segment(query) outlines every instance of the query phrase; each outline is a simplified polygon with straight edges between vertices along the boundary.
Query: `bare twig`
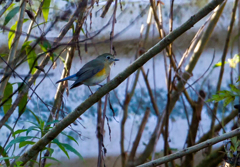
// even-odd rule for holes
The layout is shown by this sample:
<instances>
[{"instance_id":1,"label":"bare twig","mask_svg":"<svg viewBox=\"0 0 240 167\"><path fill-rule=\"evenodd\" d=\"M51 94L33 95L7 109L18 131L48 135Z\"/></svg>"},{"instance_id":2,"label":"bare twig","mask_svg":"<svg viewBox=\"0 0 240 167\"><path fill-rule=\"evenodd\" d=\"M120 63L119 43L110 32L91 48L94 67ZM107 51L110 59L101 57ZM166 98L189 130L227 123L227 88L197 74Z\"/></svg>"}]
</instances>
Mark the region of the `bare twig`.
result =
<instances>
[{"instance_id":1,"label":"bare twig","mask_svg":"<svg viewBox=\"0 0 240 167\"><path fill-rule=\"evenodd\" d=\"M150 110L151 112L150 108L147 108L145 112L144 116L141 123L136 136L131 150L130 153L128 160L128 164L129 163L131 164L134 159L137 148L141 138L143 132L149 116L150 114Z\"/></svg>"},{"instance_id":2,"label":"bare twig","mask_svg":"<svg viewBox=\"0 0 240 167\"><path fill-rule=\"evenodd\" d=\"M97 167L102 167L102 152L103 136L102 121L103 121L102 118L101 104L101 100L99 100L97 110L97 130L98 146L98 160Z\"/></svg>"},{"instance_id":3,"label":"bare twig","mask_svg":"<svg viewBox=\"0 0 240 167\"><path fill-rule=\"evenodd\" d=\"M169 111L169 107L171 99L172 85L172 81L171 83L172 77L172 65L175 63L171 63L171 58L170 60L169 66L168 79L168 83L167 87L168 91L167 98L166 117L165 126L164 143L164 156L168 155L168 134L169 118L170 113ZM174 0L171 0L170 12L169 21L169 33L173 32L172 31L173 23L173 8ZM168 55L171 57L173 56L172 53L172 44L169 45ZM165 166L168 167L168 163L165 163Z\"/></svg>"},{"instance_id":4,"label":"bare twig","mask_svg":"<svg viewBox=\"0 0 240 167\"><path fill-rule=\"evenodd\" d=\"M147 89L150 97L151 101L152 104L156 115L159 116L160 113L156 102L154 98L153 93L148 80L147 76L143 67L141 67L142 75L143 73L144 80L146 84Z\"/></svg>"},{"instance_id":5,"label":"bare twig","mask_svg":"<svg viewBox=\"0 0 240 167\"><path fill-rule=\"evenodd\" d=\"M44 2L44 0L42 0L39 6L35 15L33 19L31 19L31 22L28 29L27 35L24 41L24 42L28 40L29 38L29 36L31 33L33 25L36 21L37 24L36 20L37 16L41 13L43 4Z\"/></svg>"},{"instance_id":6,"label":"bare twig","mask_svg":"<svg viewBox=\"0 0 240 167\"><path fill-rule=\"evenodd\" d=\"M201 119L201 116L202 108L204 104L204 100L206 96L205 92L201 90L200 89L199 93L201 97L198 98L198 101L194 102L194 105L192 106L193 112L190 128L188 132L187 141L187 146L189 147L195 145L195 141L197 136L198 126L199 128L199 123ZM194 162L194 154L188 154L185 159L182 166L185 167L192 167Z\"/></svg>"},{"instance_id":7,"label":"bare twig","mask_svg":"<svg viewBox=\"0 0 240 167\"><path fill-rule=\"evenodd\" d=\"M7 2L0 12L0 17L2 17L2 16L11 4L12 4L13 0L8 0Z\"/></svg>"},{"instance_id":8,"label":"bare twig","mask_svg":"<svg viewBox=\"0 0 240 167\"><path fill-rule=\"evenodd\" d=\"M114 0L108 0L106 3L106 4L103 11L101 15L102 18L104 18L109 9L109 8L111 5L113 1Z\"/></svg>"}]
</instances>

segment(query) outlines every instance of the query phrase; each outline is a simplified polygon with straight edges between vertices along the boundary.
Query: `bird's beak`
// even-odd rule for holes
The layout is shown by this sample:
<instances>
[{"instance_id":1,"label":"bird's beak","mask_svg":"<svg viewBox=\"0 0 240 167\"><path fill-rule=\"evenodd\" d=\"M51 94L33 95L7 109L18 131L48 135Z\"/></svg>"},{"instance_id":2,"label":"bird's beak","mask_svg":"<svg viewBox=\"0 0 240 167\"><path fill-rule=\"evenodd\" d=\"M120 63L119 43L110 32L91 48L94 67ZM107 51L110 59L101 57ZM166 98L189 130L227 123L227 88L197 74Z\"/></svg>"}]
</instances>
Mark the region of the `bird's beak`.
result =
<instances>
[{"instance_id":1,"label":"bird's beak","mask_svg":"<svg viewBox=\"0 0 240 167\"><path fill-rule=\"evenodd\" d=\"M119 59L112 59L115 61L119 61Z\"/></svg>"}]
</instances>

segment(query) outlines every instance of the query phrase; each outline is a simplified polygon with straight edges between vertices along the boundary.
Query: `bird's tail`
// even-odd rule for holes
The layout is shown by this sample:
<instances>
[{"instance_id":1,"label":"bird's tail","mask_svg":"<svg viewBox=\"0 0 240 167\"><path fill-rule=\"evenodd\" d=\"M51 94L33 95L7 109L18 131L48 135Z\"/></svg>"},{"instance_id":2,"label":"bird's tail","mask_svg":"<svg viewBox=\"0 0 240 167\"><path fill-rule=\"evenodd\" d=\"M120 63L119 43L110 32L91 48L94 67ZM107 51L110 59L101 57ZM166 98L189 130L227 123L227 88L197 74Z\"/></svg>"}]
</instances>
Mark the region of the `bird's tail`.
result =
<instances>
[{"instance_id":1,"label":"bird's tail","mask_svg":"<svg viewBox=\"0 0 240 167\"><path fill-rule=\"evenodd\" d=\"M60 80L56 82L56 84L60 82L62 82L68 80L76 80L77 79L76 74L69 76Z\"/></svg>"}]
</instances>

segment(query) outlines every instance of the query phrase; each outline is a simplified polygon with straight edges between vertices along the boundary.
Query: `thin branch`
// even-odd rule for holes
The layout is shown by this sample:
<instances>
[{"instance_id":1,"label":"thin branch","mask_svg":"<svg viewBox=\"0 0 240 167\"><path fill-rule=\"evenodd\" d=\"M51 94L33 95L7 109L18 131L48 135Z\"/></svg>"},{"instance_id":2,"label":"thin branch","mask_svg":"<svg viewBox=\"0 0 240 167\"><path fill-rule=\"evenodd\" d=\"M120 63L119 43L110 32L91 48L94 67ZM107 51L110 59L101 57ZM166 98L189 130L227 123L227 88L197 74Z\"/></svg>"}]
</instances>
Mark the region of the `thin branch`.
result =
<instances>
[{"instance_id":1,"label":"thin branch","mask_svg":"<svg viewBox=\"0 0 240 167\"><path fill-rule=\"evenodd\" d=\"M150 0L150 3L153 10L152 10L155 21L159 32L159 36L161 39L164 38L165 34L163 29L162 26L161 24L160 26L160 22L156 12L156 9L155 4L153 0ZM170 61L175 71L177 70L177 67L175 62L173 58L173 53L171 52L169 47L167 47L165 48L168 55L170 59ZM160 6L160 3L159 4Z\"/></svg>"},{"instance_id":2,"label":"thin branch","mask_svg":"<svg viewBox=\"0 0 240 167\"><path fill-rule=\"evenodd\" d=\"M128 160L128 163L132 163L130 162L133 161L135 156L136 151L141 138L143 132L149 116L150 114L150 110L151 112L150 108L147 108L144 115L142 119L142 121L139 128L135 139L131 150L130 153Z\"/></svg>"},{"instance_id":3,"label":"thin branch","mask_svg":"<svg viewBox=\"0 0 240 167\"><path fill-rule=\"evenodd\" d=\"M154 98L154 96L148 80L147 76L143 67L141 67L141 69L145 83L146 83L146 86L150 97L151 101L152 104L156 115L159 116L160 113L156 102Z\"/></svg>"},{"instance_id":4,"label":"thin branch","mask_svg":"<svg viewBox=\"0 0 240 167\"><path fill-rule=\"evenodd\" d=\"M27 32L27 35L24 41L25 43L29 38L31 36L29 36L31 33L33 25L36 21L37 16L42 12L42 7L45 0L42 0L39 6L35 15L33 19L32 19Z\"/></svg>"},{"instance_id":5,"label":"thin branch","mask_svg":"<svg viewBox=\"0 0 240 167\"><path fill-rule=\"evenodd\" d=\"M113 1L114 0L108 0L106 3L106 4L103 11L101 15L102 18L104 18L109 9L109 8L111 5Z\"/></svg>"},{"instance_id":6,"label":"thin branch","mask_svg":"<svg viewBox=\"0 0 240 167\"><path fill-rule=\"evenodd\" d=\"M185 149L181 151L176 152L170 155L157 159L141 165L137 166L138 167L154 167L163 164L172 160L177 159L179 158L187 155L198 151L202 149L213 145L222 141L238 135L240 134L240 128L237 129L232 131L228 133L223 134L223 135L213 138L201 143L191 147Z\"/></svg>"},{"instance_id":7,"label":"thin branch","mask_svg":"<svg viewBox=\"0 0 240 167\"><path fill-rule=\"evenodd\" d=\"M225 119L220 122L224 122L225 126L226 125L231 121L238 115L238 111L237 110L233 110L229 115L224 118ZM205 141L210 138L211 132L212 134L211 130L211 129L203 135L198 141L197 144L201 143L201 142ZM217 131L218 133L222 128L222 123L218 123L220 124L215 125L214 130L214 135Z\"/></svg>"},{"instance_id":8,"label":"thin branch","mask_svg":"<svg viewBox=\"0 0 240 167\"><path fill-rule=\"evenodd\" d=\"M98 160L97 167L102 167L102 152L103 136L102 121L103 121L102 118L101 104L101 100L99 100L97 108L97 130L98 146Z\"/></svg>"},{"instance_id":9,"label":"thin branch","mask_svg":"<svg viewBox=\"0 0 240 167\"><path fill-rule=\"evenodd\" d=\"M2 17L2 16L11 4L12 4L13 0L8 0L7 2L0 12L0 17Z\"/></svg>"}]
</instances>

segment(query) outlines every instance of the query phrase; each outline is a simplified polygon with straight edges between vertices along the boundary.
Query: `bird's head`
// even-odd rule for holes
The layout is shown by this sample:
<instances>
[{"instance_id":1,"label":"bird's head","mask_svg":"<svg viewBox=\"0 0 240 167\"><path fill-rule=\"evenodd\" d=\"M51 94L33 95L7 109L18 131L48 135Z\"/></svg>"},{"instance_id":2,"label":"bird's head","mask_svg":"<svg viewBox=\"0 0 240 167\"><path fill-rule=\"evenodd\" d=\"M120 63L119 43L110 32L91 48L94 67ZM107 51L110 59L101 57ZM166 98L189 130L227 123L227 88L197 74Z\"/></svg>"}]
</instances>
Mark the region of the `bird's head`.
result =
<instances>
[{"instance_id":1,"label":"bird's head","mask_svg":"<svg viewBox=\"0 0 240 167\"><path fill-rule=\"evenodd\" d=\"M105 64L106 63L110 65L111 66L115 61L119 61L119 59L116 59L112 54L108 53L105 53L97 57L98 60L99 58L102 62L103 60Z\"/></svg>"}]
</instances>

